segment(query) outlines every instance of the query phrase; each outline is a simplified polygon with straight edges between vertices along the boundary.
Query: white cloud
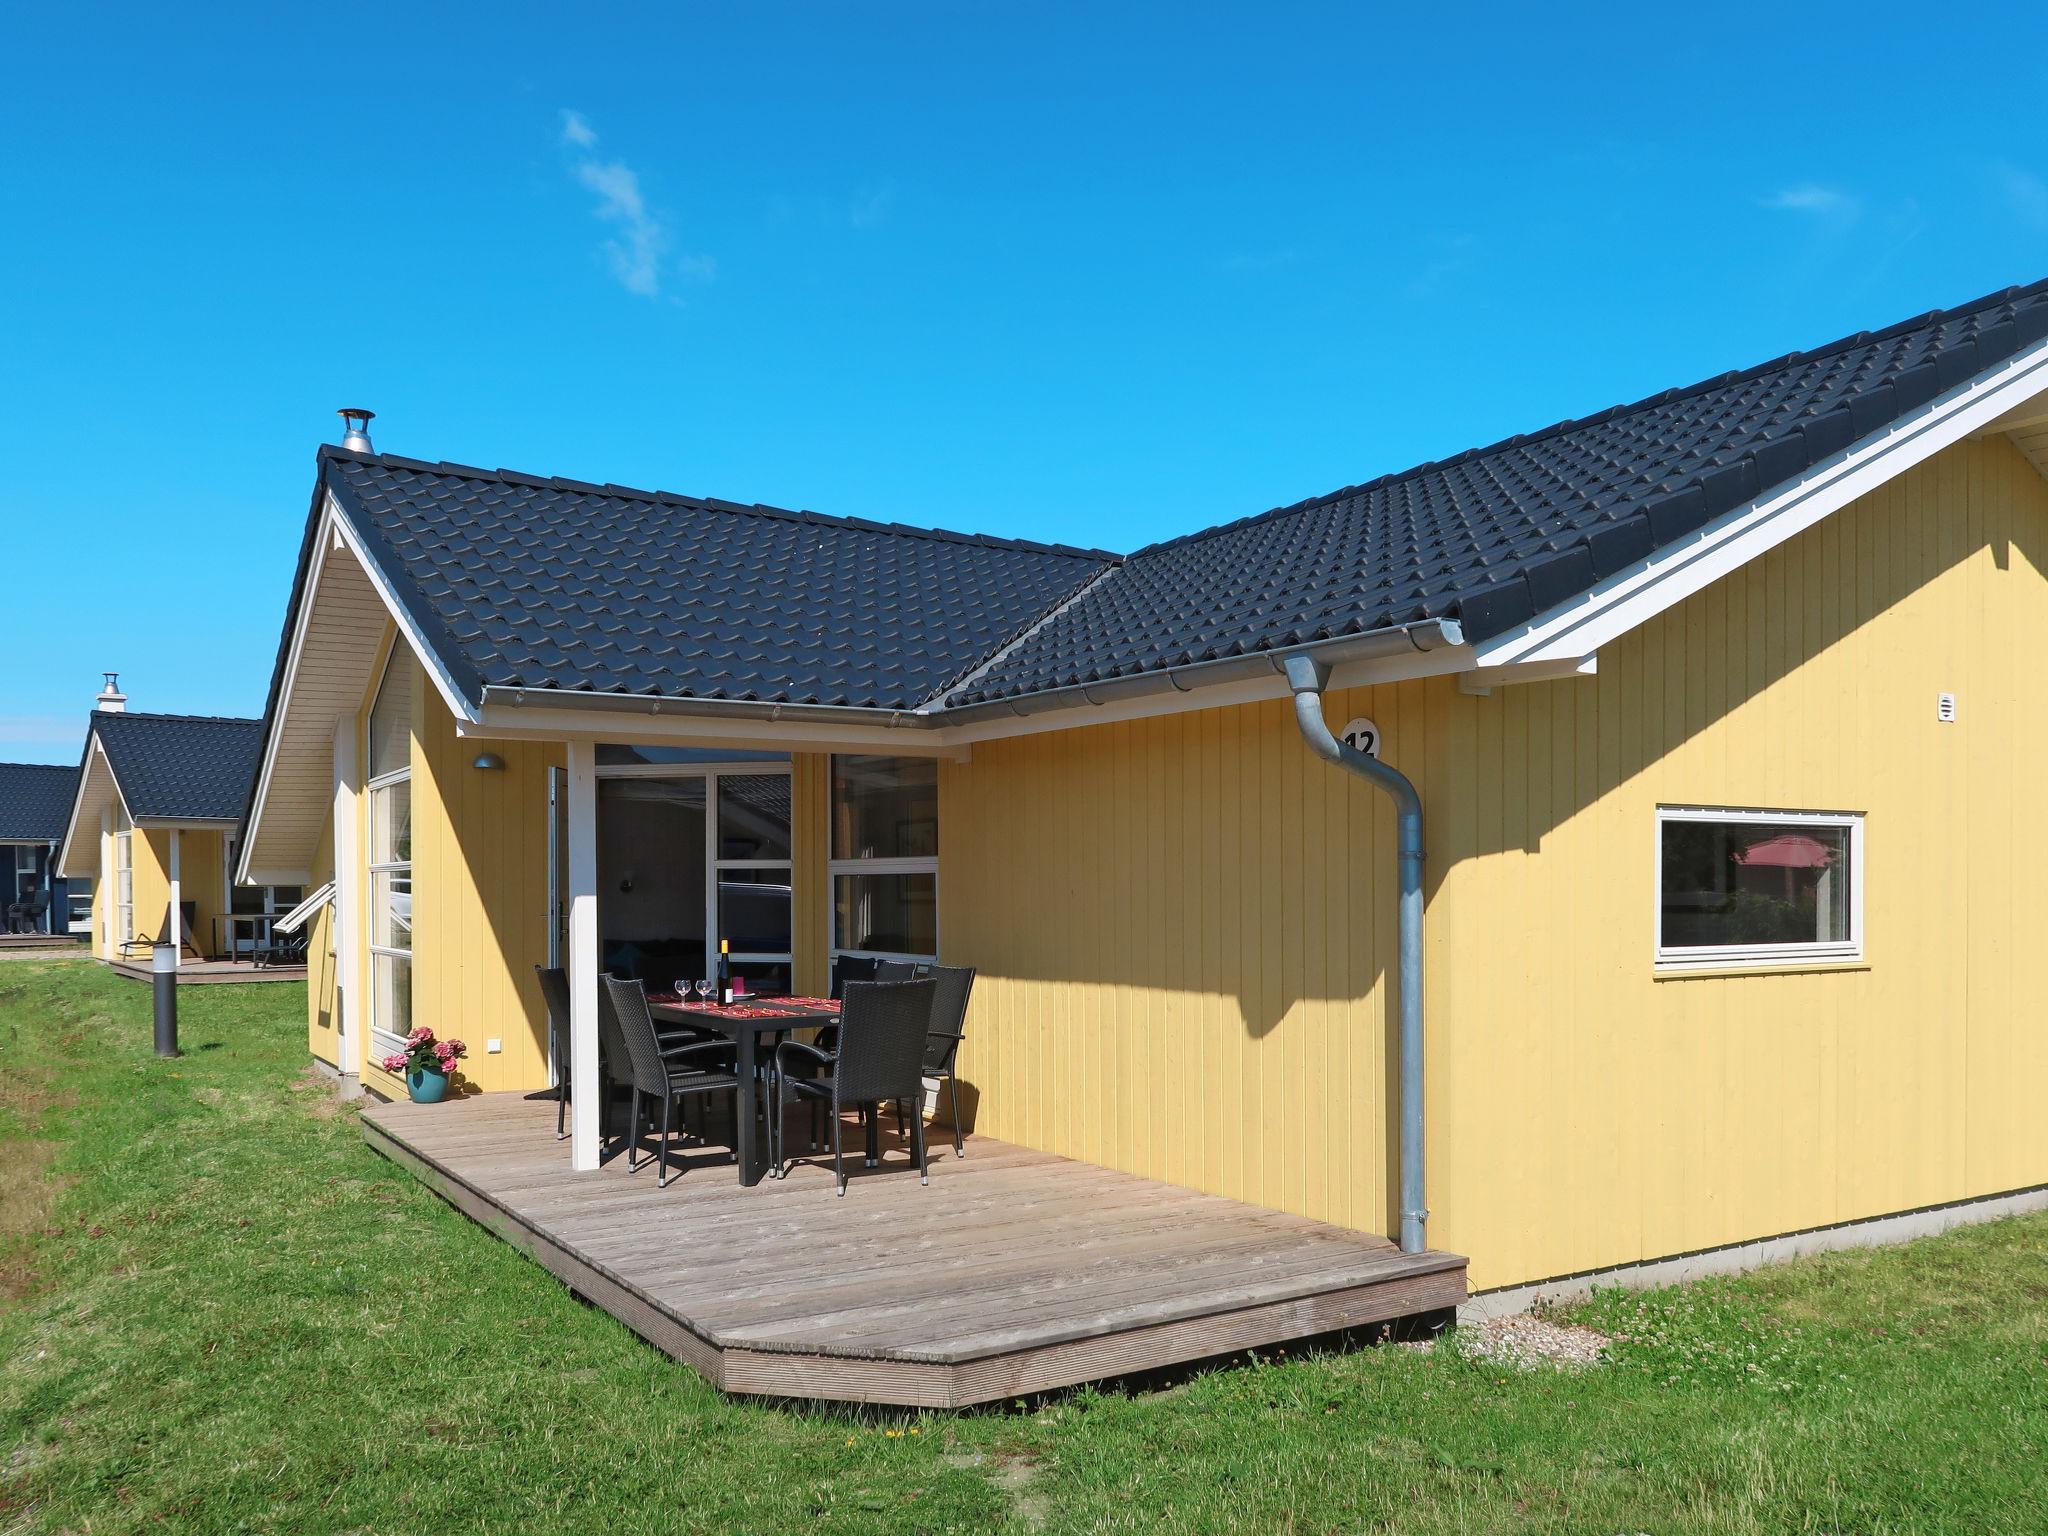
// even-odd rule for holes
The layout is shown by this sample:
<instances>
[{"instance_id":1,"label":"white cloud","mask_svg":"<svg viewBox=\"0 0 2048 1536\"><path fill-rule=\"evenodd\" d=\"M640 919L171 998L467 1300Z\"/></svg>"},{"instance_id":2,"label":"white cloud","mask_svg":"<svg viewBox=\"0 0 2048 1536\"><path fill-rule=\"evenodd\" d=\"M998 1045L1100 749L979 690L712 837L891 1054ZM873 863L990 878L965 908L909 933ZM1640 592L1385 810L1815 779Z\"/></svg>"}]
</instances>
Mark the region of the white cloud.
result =
<instances>
[{"instance_id":1,"label":"white cloud","mask_svg":"<svg viewBox=\"0 0 2048 1536\"><path fill-rule=\"evenodd\" d=\"M1805 183L1781 190L1762 200L1762 206L1772 210L1824 215L1850 216L1858 211L1860 204L1856 197L1841 190L1812 183Z\"/></svg>"},{"instance_id":2,"label":"white cloud","mask_svg":"<svg viewBox=\"0 0 2048 1536\"><path fill-rule=\"evenodd\" d=\"M562 109L561 143L577 153L574 168L579 183L597 197L594 214L617 231L601 247L614 276L630 292L648 298L660 298L667 271L698 281L710 281L716 274L715 260L707 256L684 254L670 270L663 261L672 241L666 221L649 207L636 171L622 161L603 161L593 154L600 137L580 112Z\"/></svg>"},{"instance_id":3,"label":"white cloud","mask_svg":"<svg viewBox=\"0 0 2048 1536\"><path fill-rule=\"evenodd\" d=\"M660 258L669 238L661 221L648 213L636 174L623 163L585 160L576 169L581 184L598 195L597 217L619 226L619 236L606 240L602 246L616 278L631 292L650 297L659 296L661 284Z\"/></svg>"},{"instance_id":4,"label":"white cloud","mask_svg":"<svg viewBox=\"0 0 2048 1536\"><path fill-rule=\"evenodd\" d=\"M874 227L886 220L895 199L894 185L884 184L877 187L857 190L852 203L849 216L852 227L859 229Z\"/></svg>"},{"instance_id":5,"label":"white cloud","mask_svg":"<svg viewBox=\"0 0 2048 1536\"><path fill-rule=\"evenodd\" d=\"M597 136L581 113L568 109L563 109L561 114L562 120L561 136L564 143L577 148L592 148L597 142Z\"/></svg>"},{"instance_id":6,"label":"white cloud","mask_svg":"<svg viewBox=\"0 0 2048 1536\"><path fill-rule=\"evenodd\" d=\"M2037 228L2048 227L2048 183L2033 173L2013 164L2001 162L1992 167L1995 181L2010 210L2024 222Z\"/></svg>"}]
</instances>

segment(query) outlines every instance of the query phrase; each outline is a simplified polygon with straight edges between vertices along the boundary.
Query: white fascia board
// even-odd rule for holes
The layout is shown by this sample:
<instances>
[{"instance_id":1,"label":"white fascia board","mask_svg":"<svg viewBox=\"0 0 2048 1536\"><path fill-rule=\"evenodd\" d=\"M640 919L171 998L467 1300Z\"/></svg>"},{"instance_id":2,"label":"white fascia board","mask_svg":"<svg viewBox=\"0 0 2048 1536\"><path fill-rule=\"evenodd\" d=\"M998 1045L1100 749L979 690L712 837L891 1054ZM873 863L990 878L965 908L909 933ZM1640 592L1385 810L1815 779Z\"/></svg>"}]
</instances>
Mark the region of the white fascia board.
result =
<instances>
[{"instance_id":1,"label":"white fascia board","mask_svg":"<svg viewBox=\"0 0 2048 1536\"><path fill-rule=\"evenodd\" d=\"M368 578L394 623L428 673L444 703L456 721L475 721L478 715L455 686L441 657L426 641L404 608L397 600L384 574L368 555L362 540L330 493L327 502L327 512L335 535L348 549Z\"/></svg>"},{"instance_id":2,"label":"white fascia board","mask_svg":"<svg viewBox=\"0 0 2048 1536\"><path fill-rule=\"evenodd\" d=\"M334 506L331 494L323 505L320 524L316 532L310 566L287 653L284 677L278 692L275 715L270 724L236 870L232 877L234 885L255 885L250 861L257 843L282 736L281 723L288 712L328 555L336 545L331 530Z\"/></svg>"},{"instance_id":3,"label":"white fascia board","mask_svg":"<svg viewBox=\"0 0 2048 1536\"><path fill-rule=\"evenodd\" d=\"M1673 606L2048 389L2048 342L2041 342L1910 414L1878 435L1854 445L1812 469L1802 479L1727 514L1683 540L1600 582L1590 591L1476 647L1479 668L1556 662L1584 657Z\"/></svg>"},{"instance_id":4,"label":"white fascia board","mask_svg":"<svg viewBox=\"0 0 2048 1536\"><path fill-rule=\"evenodd\" d=\"M102 876L98 866L98 827L93 827L94 855L89 871L72 868L72 851L96 765L104 772L124 815L129 815L126 801L96 731L89 726L89 748L59 852L59 871L66 878L81 874L97 879ZM94 797L93 807L96 811L106 796ZM128 819L132 825L134 820L131 814Z\"/></svg>"},{"instance_id":5,"label":"white fascia board","mask_svg":"<svg viewBox=\"0 0 2048 1536\"><path fill-rule=\"evenodd\" d=\"M884 725L692 715L675 708L657 714L642 710L486 705L473 723L457 719L457 737L485 740L530 740L639 743L742 750L867 753L891 755L954 757L962 750L949 731L911 726L891 728Z\"/></svg>"},{"instance_id":6,"label":"white fascia board","mask_svg":"<svg viewBox=\"0 0 2048 1536\"><path fill-rule=\"evenodd\" d=\"M400 634L417 656L459 725L475 716L454 686L441 660L426 645L376 565L366 557L362 543L331 493L324 498L305 590L295 622L276 708L279 722L288 714L328 559L335 550L344 548L364 573ZM279 877L277 870L259 870L252 865L282 733L274 726L267 741L234 881L238 886L303 883L303 878Z\"/></svg>"},{"instance_id":7,"label":"white fascia board","mask_svg":"<svg viewBox=\"0 0 2048 1536\"><path fill-rule=\"evenodd\" d=\"M983 719L957 726L911 724L935 716L905 711L905 726L692 715L674 704L659 714L643 709L548 708L544 703L519 706L486 704L474 722L456 721L457 737L480 739L659 743L723 749L863 753L967 759L973 743L1289 697L1286 676L1275 670L1269 674L1181 691L1171 688L1102 703L1043 709L1030 714ZM1471 647L1456 645L1341 663L1333 669L1328 688L1333 691L1465 671L1475 663ZM529 690L529 697L545 698L544 690Z\"/></svg>"},{"instance_id":8,"label":"white fascia board","mask_svg":"<svg viewBox=\"0 0 2048 1536\"><path fill-rule=\"evenodd\" d=\"M1292 695L1285 675L1276 670L1268 674L1181 691L1175 688L1096 704L1042 710L1026 715L986 719L937 733L962 744L985 741L1288 698ZM1461 644L1341 663L1332 668L1326 691L1332 692L1465 671L1475 663L1471 647Z\"/></svg>"},{"instance_id":9,"label":"white fascia board","mask_svg":"<svg viewBox=\"0 0 2048 1536\"><path fill-rule=\"evenodd\" d=\"M1595 653L1580 657L1569 657L1504 666L1477 667L1458 674L1459 691L1478 696L1488 695L1494 687L1597 676L1599 669L1599 656Z\"/></svg>"}]
</instances>

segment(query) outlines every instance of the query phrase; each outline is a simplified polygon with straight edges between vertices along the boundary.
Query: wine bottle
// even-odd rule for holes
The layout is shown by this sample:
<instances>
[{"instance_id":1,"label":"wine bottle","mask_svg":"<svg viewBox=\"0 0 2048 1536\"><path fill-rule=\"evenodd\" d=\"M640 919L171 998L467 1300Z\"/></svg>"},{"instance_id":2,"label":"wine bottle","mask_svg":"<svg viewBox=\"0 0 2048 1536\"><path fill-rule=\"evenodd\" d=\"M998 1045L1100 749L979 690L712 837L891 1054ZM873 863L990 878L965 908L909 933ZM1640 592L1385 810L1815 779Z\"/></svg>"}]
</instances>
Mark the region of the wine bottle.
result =
<instances>
[{"instance_id":1,"label":"wine bottle","mask_svg":"<svg viewBox=\"0 0 2048 1536\"><path fill-rule=\"evenodd\" d=\"M731 979L729 959L729 940L721 939L719 943L719 956L717 970L717 984L719 1000L722 1004L729 1005L734 1001Z\"/></svg>"}]
</instances>

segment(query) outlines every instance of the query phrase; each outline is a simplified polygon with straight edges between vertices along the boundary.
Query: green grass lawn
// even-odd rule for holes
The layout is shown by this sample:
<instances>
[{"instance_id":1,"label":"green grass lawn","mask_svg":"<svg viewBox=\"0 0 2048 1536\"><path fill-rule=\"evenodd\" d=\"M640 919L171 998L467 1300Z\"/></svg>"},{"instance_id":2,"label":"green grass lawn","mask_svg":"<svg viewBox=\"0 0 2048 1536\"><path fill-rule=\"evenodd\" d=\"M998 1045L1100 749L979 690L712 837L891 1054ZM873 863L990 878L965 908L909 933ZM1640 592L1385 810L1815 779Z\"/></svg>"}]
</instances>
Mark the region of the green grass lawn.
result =
<instances>
[{"instance_id":1,"label":"green grass lawn","mask_svg":"<svg viewBox=\"0 0 2048 1536\"><path fill-rule=\"evenodd\" d=\"M1075 1531L2040 1532L2048 1519L2048 1219L2019 1218L1892 1250L1802 1262L1742 1280L1595 1301L1578 1318L1624 1336L1600 1368L1532 1371L1401 1346L1230 1368L1153 1395L1085 1392L1025 1412L879 1417L727 1401L365 1149L354 1118L306 1068L301 987L192 987L181 996L183 1059L152 1058L148 990L85 961L0 961L0 1531L355 1531Z\"/></svg>"}]
</instances>

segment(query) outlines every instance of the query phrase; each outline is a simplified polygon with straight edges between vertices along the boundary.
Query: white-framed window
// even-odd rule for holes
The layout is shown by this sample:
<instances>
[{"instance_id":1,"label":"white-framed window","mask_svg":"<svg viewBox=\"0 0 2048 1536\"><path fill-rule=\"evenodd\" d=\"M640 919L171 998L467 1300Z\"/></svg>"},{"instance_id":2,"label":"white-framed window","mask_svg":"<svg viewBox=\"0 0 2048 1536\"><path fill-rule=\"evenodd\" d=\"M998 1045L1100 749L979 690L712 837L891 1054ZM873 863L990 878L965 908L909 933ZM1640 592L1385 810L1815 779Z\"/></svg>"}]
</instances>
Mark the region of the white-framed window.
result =
<instances>
[{"instance_id":1,"label":"white-framed window","mask_svg":"<svg viewBox=\"0 0 2048 1536\"><path fill-rule=\"evenodd\" d=\"M399 1052L413 1026L412 1001L413 916L410 795L411 668L398 652L379 687L368 721L368 762L369 840L367 874L371 1020L373 1057Z\"/></svg>"},{"instance_id":2,"label":"white-framed window","mask_svg":"<svg viewBox=\"0 0 2048 1536\"><path fill-rule=\"evenodd\" d=\"M92 928L92 905L95 883L91 876L73 876L66 880L68 932L90 935Z\"/></svg>"},{"instance_id":3,"label":"white-framed window","mask_svg":"<svg viewBox=\"0 0 2048 1536\"><path fill-rule=\"evenodd\" d=\"M938 953L938 791L936 759L835 754L831 761L829 860L833 957L934 961Z\"/></svg>"},{"instance_id":4,"label":"white-framed window","mask_svg":"<svg viewBox=\"0 0 2048 1536\"><path fill-rule=\"evenodd\" d=\"M133 876L132 825L124 812L121 816L113 841L114 862L113 909L114 935L110 943L121 945L135 937Z\"/></svg>"},{"instance_id":5,"label":"white-framed window","mask_svg":"<svg viewBox=\"0 0 2048 1536\"><path fill-rule=\"evenodd\" d=\"M1664 805L1657 808L1657 894L1655 963L1661 968L1717 968L1790 963L1859 961L1863 956L1864 821L1862 814Z\"/></svg>"},{"instance_id":6,"label":"white-framed window","mask_svg":"<svg viewBox=\"0 0 2048 1536\"><path fill-rule=\"evenodd\" d=\"M14 849L14 866L16 874L33 876L37 871L38 849L37 845L27 844L17 844Z\"/></svg>"}]
</instances>

